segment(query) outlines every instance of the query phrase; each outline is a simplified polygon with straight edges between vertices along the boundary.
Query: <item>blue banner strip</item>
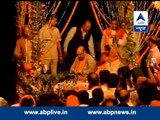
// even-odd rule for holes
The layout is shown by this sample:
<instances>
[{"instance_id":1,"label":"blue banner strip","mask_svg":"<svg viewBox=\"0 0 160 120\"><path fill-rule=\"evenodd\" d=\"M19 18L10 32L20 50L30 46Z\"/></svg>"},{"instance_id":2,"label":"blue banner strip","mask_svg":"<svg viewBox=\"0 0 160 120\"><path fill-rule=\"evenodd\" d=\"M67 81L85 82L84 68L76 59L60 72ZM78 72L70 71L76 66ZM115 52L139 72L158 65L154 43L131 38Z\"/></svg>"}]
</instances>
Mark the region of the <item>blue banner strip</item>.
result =
<instances>
[{"instance_id":1,"label":"blue banner strip","mask_svg":"<svg viewBox=\"0 0 160 120\"><path fill-rule=\"evenodd\" d=\"M155 118L159 118L160 108L160 107L0 107L0 120L141 120L150 120Z\"/></svg>"}]
</instances>

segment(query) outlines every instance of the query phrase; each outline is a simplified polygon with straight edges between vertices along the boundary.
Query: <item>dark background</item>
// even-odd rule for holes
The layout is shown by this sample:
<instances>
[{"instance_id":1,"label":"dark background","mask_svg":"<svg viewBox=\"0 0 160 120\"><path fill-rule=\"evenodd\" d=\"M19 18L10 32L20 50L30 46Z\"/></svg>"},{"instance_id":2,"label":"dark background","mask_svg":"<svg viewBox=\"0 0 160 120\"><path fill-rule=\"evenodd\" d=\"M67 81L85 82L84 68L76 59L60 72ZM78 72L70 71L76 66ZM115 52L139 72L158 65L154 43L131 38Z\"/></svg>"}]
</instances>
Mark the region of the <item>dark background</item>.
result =
<instances>
[{"instance_id":1,"label":"dark background","mask_svg":"<svg viewBox=\"0 0 160 120\"><path fill-rule=\"evenodd\" d=\"M1 15L0 21L1 25L0 26L0 97L4 97L9 103L15 95L15 81L13 76L15 75L16 69L16 65L11 61L14 50L15 45L16 41L16 29L14 16L16 15L15 1L3 1L3 2L0 6L0 17Z\"/></svg>"}]
</instances>

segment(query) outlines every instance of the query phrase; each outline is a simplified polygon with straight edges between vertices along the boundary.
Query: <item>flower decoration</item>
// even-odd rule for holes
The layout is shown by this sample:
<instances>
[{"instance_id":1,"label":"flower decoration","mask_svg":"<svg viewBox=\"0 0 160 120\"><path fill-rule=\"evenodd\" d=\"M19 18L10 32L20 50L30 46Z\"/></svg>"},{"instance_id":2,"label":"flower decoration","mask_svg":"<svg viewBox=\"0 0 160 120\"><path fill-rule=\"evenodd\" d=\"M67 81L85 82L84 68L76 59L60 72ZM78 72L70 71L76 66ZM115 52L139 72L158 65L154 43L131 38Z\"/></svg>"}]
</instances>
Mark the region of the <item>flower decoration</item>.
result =
<instances>
[{"instance_id":1,"label":"flower decoration","mask_svg":"<svg viewBox=\"0 0 160 120\"><path fill-rule=\"evenodd\" d=\"M31 77L36 77L37 75L37 71L35 70L31 70L30 69L29 74Z\"/></svg>"},{"instance_id":2,"label":"flower decoration","mask_svg":"<svg viewBox=\"0 0 160 120\"><path fill-rule=\"evenodd\" d=\"M153 4L154 7L158 10L160 10L160 1L154 1Z\"/></svg>"},{"instance_id":3,"label":"flower decoration","mask_svg":"<svg viewBox=\"0 0 160 120\"><path fill-rule=\"evenodd\" d=\"M32 67L31 63L25 63L24 65L23 63L24 70L27 72L32 69Z\"/></svg>"}]
</instances>

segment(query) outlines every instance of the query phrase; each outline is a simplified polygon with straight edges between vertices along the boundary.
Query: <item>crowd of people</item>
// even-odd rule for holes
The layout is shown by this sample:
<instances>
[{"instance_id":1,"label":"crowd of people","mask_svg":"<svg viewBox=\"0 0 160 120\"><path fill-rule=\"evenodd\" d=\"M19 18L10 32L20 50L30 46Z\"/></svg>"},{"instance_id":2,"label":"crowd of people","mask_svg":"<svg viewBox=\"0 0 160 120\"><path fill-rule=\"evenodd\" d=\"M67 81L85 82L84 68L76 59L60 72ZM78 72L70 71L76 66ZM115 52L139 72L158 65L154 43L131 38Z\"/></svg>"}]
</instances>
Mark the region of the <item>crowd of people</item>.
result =
<instances>
[{"instance_id":1,"label":"crowd of people","mask_svg":"<svg viewBox=\"0 0 160 120\"><path fill-rule=\"evenodd\" d=\"M87 77L88 83L88 89L84 89L84 87L82 86L78 86L80 87L76 90L69 90L64 92L65 101L61 101L59 97L55 92L51 93L43 94L37 99L34 98L34 95L25 95L21 98L17 99L14 104L10 105L7 102L7 101L2 98L0 100L0 105L3 106L33 106L31 107L40 106L93 106L109 106L107 107L116 106L160 106L160 92L159 87L157 83L157 81L152 72L149 62L146 62L148 74L149 76L147 77L143 74L141 69L139 68L133 68L131 71L128 66L120 67L118 70L118 74L112 73L111 74L108 70L104 70L100 71L99 75L94 72L89 73ZM128 88L132 87L135 89L130 89Z\"/></svg>"},{"instance_id":2,"label":"crowd of people","mask_svg":"<svg viewBox=\"0 0 160 120\"><path fill-rule=\"evenodd\" d=\"M88 85L87 89L83 86L78 86L77 90L69 90L64 92L65 101L61 101L58 95L53 91L53 93L43 94L37 100L33 96L35 95L24 95L23 97L16 100L14 105L9 105L4 99L0 99L0 105L3 106L70 106L160 106L160 52L157 44L158 38L155 36L149 36L146 42L149 48L149 52L148 56L146 60L146 68L148 74L144 74L141 67L132 67L128 64L126 64L116 50L117 47L125 47L127 43L127 37L130 33L126 28L124 23L120 26L117 20L113 19L110 27L105 29L102 37L100 45L101 51L101 57L99 61L96 60L95 55L95 48L91 30L92 25L90 20L86 20L81 27L72 27L69 31L64 41L63 48L61 45L61 36L59 30L56 26L57 20L56 16L52 16L50 20L39 30L39 41L45 43L42 52L44 56L42 54L42 59L40 59L43 64L47 66L47 70L56 78L58 63L62 64L65 62L68 67L68 71L77 75L85 77L85 81ZM30 27L26 25L23 30L22 35L17 41L14 53L14 59L23 61L23 63L29 63L33 62L31 57L32 55L32 35Z\"/></svg>"}]
</instances>

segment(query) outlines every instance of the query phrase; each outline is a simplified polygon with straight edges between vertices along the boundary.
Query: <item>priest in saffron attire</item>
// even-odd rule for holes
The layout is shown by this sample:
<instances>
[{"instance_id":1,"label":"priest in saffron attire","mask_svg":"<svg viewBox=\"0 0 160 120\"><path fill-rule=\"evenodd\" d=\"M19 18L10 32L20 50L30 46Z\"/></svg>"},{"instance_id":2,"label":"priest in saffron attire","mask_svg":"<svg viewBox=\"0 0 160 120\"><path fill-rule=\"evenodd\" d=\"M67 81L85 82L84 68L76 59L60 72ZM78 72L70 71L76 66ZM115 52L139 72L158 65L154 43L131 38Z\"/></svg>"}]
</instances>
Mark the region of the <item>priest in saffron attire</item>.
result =
<instances>
[{"instance_id":1,"label":"priest in saffron attire","mask_svg":"<svg viewBox=\"0 0 160 120\"><path fill-rule=\"evenodd\" d=\"M96 68L96 62L92 56L86 53L85 48L83 46L79 46L77 49L76 54L77 52L77 58L76 56L75 60L72 65L70 69L71 74L72 73L79 74L89 74L91 72L95 72Z\"/></svg>"},{"instance_id":2,"label":"priest in saffron attire","mask_svg":"<svg viewBox=\"0 0 160 120\"><path fill-rule=\"evenodd\" d=\"M115 43L120 46L125 46L127 43L127 35L124 29L118 27L118 21L115 19L113 19L111 23L111 26L110 27L105 29L102 37L101 44L101 53L104 53L105 51L105 47L106 45L113 46L114 42Z\"/></svg>"}]
</instances>

